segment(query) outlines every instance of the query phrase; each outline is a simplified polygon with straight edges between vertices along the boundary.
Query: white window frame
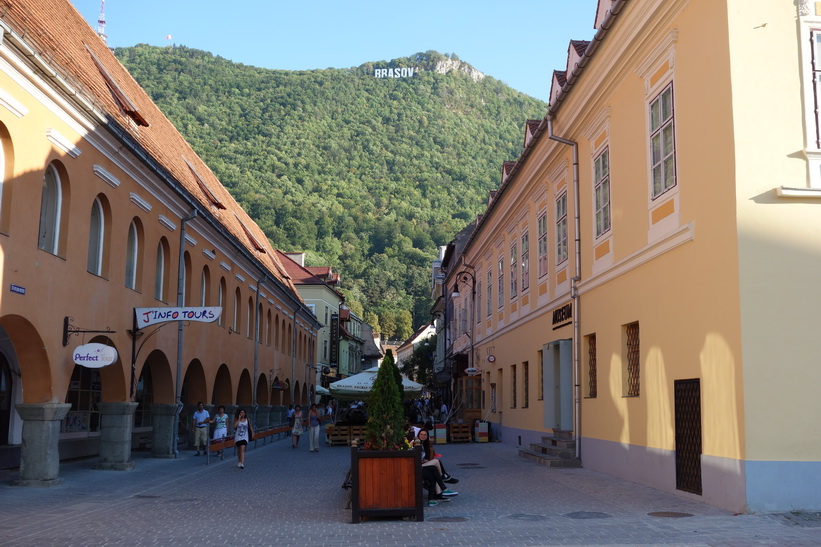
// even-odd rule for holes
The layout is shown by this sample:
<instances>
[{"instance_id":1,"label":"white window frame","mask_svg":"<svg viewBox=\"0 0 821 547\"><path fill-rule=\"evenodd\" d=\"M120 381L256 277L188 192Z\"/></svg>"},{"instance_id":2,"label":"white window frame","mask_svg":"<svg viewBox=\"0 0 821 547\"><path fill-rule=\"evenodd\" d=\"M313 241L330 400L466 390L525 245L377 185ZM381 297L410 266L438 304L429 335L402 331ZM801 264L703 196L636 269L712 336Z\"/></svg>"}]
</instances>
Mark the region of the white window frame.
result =
<instances>
[{"instance_id":1,"label":"white window frame","mask_svg":"<svg viewBox=\"0 0 821 547\"><path fill-rule=\"evenodd\" d=\"M556 198L555 203L556 218L555 222L556 232L556 255L557 267L567 262L569 256L568 243L567 191L563 190Z\"/></svg>"},{"instance_id":2,"label":"white window frame","mask_svg":"<svg viewBox=\"0 0 821 547\"><path fill-rule=\"evenodd\" d=\"M486 273L487 285L486 308L486 315L489 317L492 313L492 293L493 273L492 268L488 268Z\"/></svg>"},{"instance_id":3,"label":"white window frame","mask_svg":"<svg viewBox=\"0 0 821 547\"><path fill-rule=\"evenodd\" d=\"M605 146L593 160L594 166L594 202L595 234L597 239L602 237L609 233L612 227L611 208L611 196L609 146Z\"/></svg>"},{"instance_id":4,"label":"white window frame","mask_svg":"<svg viewBox=\"0 0 821 547\"><path fill-rule=\"evenodd\" d=\"M129 226L126 251L125 282L125 286L130 289L136 290L137 280L137 273L139 253L139 233L135 221L132 220Z\"/></svg>"},{"instance_id":5,"label":"white window frame","mask_svg":"<svg viewBox=\"0 0 821 547\"><path fill-rule=\"evenodd\" d=\"M677 156L675 130L675 95L672 81L664 85L660 91L649 101L648 108L650 159L650 173L651 199L656 200L674 189L678 186L676 160ZM665 115L665 105L668 101L664 98L669 96L669 115ZM671 150L665 146L666 136L668 132ZM656 179L658 174L662 186L657 187ZM671 181L668 186L668 175L672 169ZM655 115L653 108L657 106Z\"/></svg>"},{"instance_id":6,"label":"white window frame","mask_svg":"<svg viewBox=\"0 0 821 547\"><path fill-rule=\"evenodd\" d=\"M529 288L529 230L525 230L520 237L521 251L521 292L525 293Z\"/></svg>"},{"instance_id":7,"label":"white window frame","mask_svg":"<svg viewBox=\"0 0 821 547\"><path fill-rule=\"evenodd\" d=\"M543 209L539 214L537 218L537 240L538 244L537 248L538 254L538 275L540 279L548 274L548 223L547 210Z\"/></svg>"},{"instance_id":8,"label":"white window frame","mask_svg":"<svg viewBox=\"0 0 821 547\"><path fill-rule=\"evenodd\" d=\"M101 276L102 272L103 255L103 251L105 232L105 222L104 211L101 203L99 197L96 197L92 204L89 220L89 233L88 244L87 271L97 276Z\"/></svg>"},{"instance_id":9,"label":"white window frame","mask_svg":"<svg viewBox=\"0 0 821 547\"><path fill-rule=\"evenodd\" d=\"M157 246L156 262L155 269L155 285L154 296L156 300L163 301L165 292L164 289L165 267L165 252L161 240Z\"/></svg>"},{"instance_id":10,"label":"white window frame","mask_svg":"<svg viewBox=\"0 0 821 547\"><path fill-rule=\"evenodd\" d=\"M62 184L60 176L55 166L51 164L46 168L42 190L41 201L40 220L38 236L38 248L54 255L58 255L62 204Z\"/></svg>"},{"instance_id":11,"label":"white window frame","mask_svg":"<svg viewBox=\"0 0 821 547\"><path fill-rule=\"evenodd\" d=\"M509 263L510 271L510 293L509 297L511 301L515 300L518 296L518 262L519 258L518 251L518 242L516 237L514 235L514 240L510 247L510 259Z\"/></svg>"},{"instance_id":12,"label":"white window frame","mask_svg":"<svg viewBox=\"0 0 821 547\"><path fill-rule=\"evenodd\" d=\"M497 262L497 287L498 295L497 293L498 308L502 308L504 305L504 285L505 281L504 270L504 266L505 262L504 255L499 255Z\"/></svg>"},{"instance_id":13,"label":"white window frame","mask_svg":"<svg viewBox=\"0 0 821 547\"><path fill-rule=\"evenodd\" d=\"M800 27L800 45L802 64L802 79L803 83L805 127L806 129L804 154L808 163L808 187L816 191L821 191L821 110L821 54L821 16L814 15L814 5L808 5L804 11L799 13Z\"/></svg>"}]
</instances>

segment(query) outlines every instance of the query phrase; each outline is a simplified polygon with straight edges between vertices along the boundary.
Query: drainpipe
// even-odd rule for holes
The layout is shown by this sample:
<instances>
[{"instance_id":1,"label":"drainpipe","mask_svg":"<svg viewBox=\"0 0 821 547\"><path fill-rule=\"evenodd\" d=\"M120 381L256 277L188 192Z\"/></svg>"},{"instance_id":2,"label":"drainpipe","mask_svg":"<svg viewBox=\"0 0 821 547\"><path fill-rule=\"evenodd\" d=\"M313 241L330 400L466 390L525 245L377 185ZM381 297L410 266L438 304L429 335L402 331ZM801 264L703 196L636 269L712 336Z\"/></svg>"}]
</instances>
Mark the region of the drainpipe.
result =
<instances>
[{"instance_id":1,"label":"drainpipe","mask_svg":"<svg viewBox=\"0 0 821 547\"><path fill-rule=\"evenodd\" d=\"M173 449L175 458L178 458L178 442L179 420L182 408L181 395L182 382L181 378L182 372L182 356L184 336L183 326L184 322L182 320L178 322L177 366L176 381L176 403L177 407L175 413L173 437ZM185 281L184 260L186 229L187 222L191 221L198 216L198 212L195 208L190 215L181 219L180 243L178 263L177 307L184 307L184 285Z\"/></svg>"},{"instance_id":2,"label":"drainpipe","mask_svg":"<svg viewBox=\"0 0 821 547\"><path fill-rule=\"evenodd\" d=\"M256 330L255 335L253 367L254 372L253 376L252 391L252 423L255 428L257 427L256 417L258 406L257 398L258 396L257 389L259 362L260 326L261 316L259 310L260 286L267 277L263 272L262 276L257 280L254 309L254 314L256 318L255 325Z\"/></svg>"},{"instance_id":3,"label":"drainpipe","mask_svg":"<svg viewBox=\"0 0 821 547\"><path fill-rule=\"evenodd\" d=\"M581 351L580 328L580 298L578 287L580 279L581 250L580 241L579 165L578 142L562 138L553 133L553 120L550 114L547 118L548 135L550 139L573 147L573 181L574 203L574 246L575 256L574 275L571 279L571 294L574 309L573 318L573 368L572 379L574 394L574 427L575 453L576 458L580 458L580 384L581 370L580 359Z\"/></svg>"}]
</instances>

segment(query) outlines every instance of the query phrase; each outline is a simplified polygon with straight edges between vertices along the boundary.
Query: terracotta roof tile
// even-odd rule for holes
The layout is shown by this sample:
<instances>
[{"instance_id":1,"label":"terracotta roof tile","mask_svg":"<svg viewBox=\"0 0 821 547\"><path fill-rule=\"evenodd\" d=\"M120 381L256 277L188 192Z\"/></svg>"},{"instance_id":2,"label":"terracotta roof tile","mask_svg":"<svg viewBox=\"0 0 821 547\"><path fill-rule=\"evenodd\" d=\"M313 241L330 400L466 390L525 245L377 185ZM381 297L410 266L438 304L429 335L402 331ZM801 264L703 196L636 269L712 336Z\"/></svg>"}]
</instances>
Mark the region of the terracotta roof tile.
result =
<instances>
[{"instance_id":1,"label":"terracotta roof tile","mask_svg":"<svg viewBox=\"0 0 821 547\"><path fill-rule=\"evenodd\" d=\"M560 87L562 87L566 84L567 80L566 73L565 71L554 70L553 74L557 81Z\"/></svg>"},{"instance_id":2,"label":"terracotta roof tile","mask_svg":"<svg viewBox=\"0 0 821 547\"><path fill-rule=\"evenodd\" d=\"M591 41L577 40L570 40L570 46L573 47L579 56L583 56L587 48Z\"/></svg>"},{"instance_id":3,"label":"terracotta roof tile","mask_svg":"<svg viewBox=\"0 0 821 547\"><path fill-rule=\"evenodd\" d=\"M158 169L178 183L233 235L235 239L287 286L293 288L264 233L232 197L206 164L199 158L190 146L73 6L65 0L0 0L0 18L53 70L86 100L114 133L122 131L159 165ZM260 252L249 236L267 251ZM148 126L138 125L141 118Z\"/></svg>"}]
</instances>

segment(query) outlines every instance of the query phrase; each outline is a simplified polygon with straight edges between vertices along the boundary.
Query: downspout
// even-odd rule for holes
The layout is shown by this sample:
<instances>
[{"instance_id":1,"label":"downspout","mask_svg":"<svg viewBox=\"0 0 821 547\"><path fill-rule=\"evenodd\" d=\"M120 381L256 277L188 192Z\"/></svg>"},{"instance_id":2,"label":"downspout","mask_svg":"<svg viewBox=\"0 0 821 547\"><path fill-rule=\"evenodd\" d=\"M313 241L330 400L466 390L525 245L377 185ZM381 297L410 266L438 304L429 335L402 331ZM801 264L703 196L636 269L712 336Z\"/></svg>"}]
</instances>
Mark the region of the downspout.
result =
<instances>
[{"instance_id":1,"label":"downspout","mask_svg":"<svg viewBox=\"0 0 821 547\"><path fill-rule=\"evenodd\" d=\"M259 310L260 286L267 276L264 272L261 278L257 279L254 310L254 314L256 318L255 325L256 330L255 335L253 367L254 372L253 379L252 390L253 411L252 422L255 428L257 427L256 414L257 416L258 403L257 399L258 395L257 388L259 364L260 325L261 317Z\"/></svg>"},{"instance_id":2,"label":"downspout","mask_svg":"<svg viewBox=\"0 0 821 547\"><path fill-rule=\"evenodd\" d=\"M580 298L578 287L580 279L581 250L580 239L579 166L578 142L556 136L553 132L553 123L552 115L548 114L547 123L549 139L571 146L573 150L573 181L574 203L574 247L575 255L574 274L571 280L571 296L573 300L573 368L572 379L574 395L574 424L575 458L580 458L580 406L581 402L580 389L581 368L580 359L581 352L580 329Z\"/></svg>"},{"instance_id":3,"label":"downspout","mask_svg":"<svg viewBox=\"0 0 821 547\"><path fill-rule=\"evenodd\" d=\"M176 407L174 423L173 440L172 444L175 458L178 458L178 442L179 420L181 411L183 406L181 400L181 393L182 383L181 379L182 371L182 358L184 334L183 326L184 321L180 320L177 327L178 333L177 353L176 392ZM186 229L187 222L197 217L199 212L195 208L190 215L181 219L180 243L178 263L177 307L184 307L184 283L185 281L184 260Z\"/></svg>"}]
</instances>

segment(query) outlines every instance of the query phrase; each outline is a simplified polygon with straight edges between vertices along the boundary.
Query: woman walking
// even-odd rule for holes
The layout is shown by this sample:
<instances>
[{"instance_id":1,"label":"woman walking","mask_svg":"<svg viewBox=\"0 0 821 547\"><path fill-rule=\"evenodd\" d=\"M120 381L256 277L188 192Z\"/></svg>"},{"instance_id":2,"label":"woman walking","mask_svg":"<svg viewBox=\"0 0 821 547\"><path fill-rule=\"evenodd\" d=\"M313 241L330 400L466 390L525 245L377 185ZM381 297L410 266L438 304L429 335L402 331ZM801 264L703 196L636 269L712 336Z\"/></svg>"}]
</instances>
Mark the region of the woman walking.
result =
<instances>
[{"instance_id":1,"label":"woman walking","mask_svg":"<svg viewBox=\"0 0 821 547\"><path fill-rule=\"evenodd\" d=\"M237 467L244 470L245 454L248 443L253 437L253 429L244 409L239 409L236 418L234 426L235 434L235 444L237 448L237 452L238 462Z\"/></svg>"},{"instance_id":2,"label":"woman walking","mask_svg":"<svg viewBox=\"0 0 821 547\"><path fill-rule=\"evenodd\" d=\"M309 430L310 452L318 452L320 428L320 415L316 404L312 404L310 408L308 417L310 430Z\"/></svg>"},{"instance_id":3,"label":"woman walking","mask_svg":"<svg viewBox=\"0 0 821 547\"><path fill-rule=\"evenodd\" d=\"M300 405L296 405L294 411L294 422L293 427L291 432L292 436L292 448L297 448L299 443L300 437L304 430L303 419L303 414Z\"/></svg>"}]
</instances>

